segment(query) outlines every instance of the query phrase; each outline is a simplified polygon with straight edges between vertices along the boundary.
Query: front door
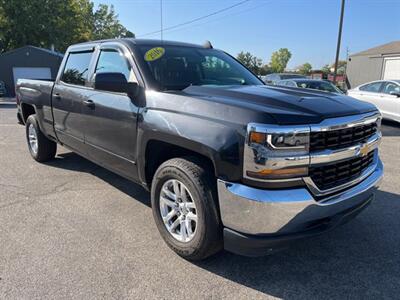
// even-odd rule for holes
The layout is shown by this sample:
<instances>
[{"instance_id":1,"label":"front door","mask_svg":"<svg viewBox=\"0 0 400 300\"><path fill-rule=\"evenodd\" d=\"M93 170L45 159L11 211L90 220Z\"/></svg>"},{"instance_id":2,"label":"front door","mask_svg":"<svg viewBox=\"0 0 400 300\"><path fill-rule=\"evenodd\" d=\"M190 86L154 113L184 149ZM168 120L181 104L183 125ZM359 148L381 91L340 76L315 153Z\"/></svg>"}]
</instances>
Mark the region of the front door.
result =
<instances>
[{"instance_id":1,"label":"front door","mask_svg":"<svg viewBox=\"0 0 400 300\"><path fill-rule=\"evenodd\" d=\"M89 107L84 107L85 123L85 143L87 144L89 157L98 163L126 177L136 180L137 174L135 162L136 158L136 144L138 107L134 103L125 93L120 93L96 90L94 89L88 98L93 104ZM124 74L128 82L137 82L133 69L131 61L128 61L126 53L123 53L123 49L116 46L111 47L106 44L99 49L98 58L94 74L116 72Z\"/></svg>"},{"instance_id":2,"label":"front door","mask_svg":"<svg viewBox=\"0 0 400 300\"><path fill-rule=\"evenodd\" d=\"M387 117L391 119L398 120L400 120L400 97L399 99L398 95L400 92L400 87L397 83L393 82L386 82L382 89L381 97L380 102L381 100L381 110L383 114ZM391 93L396 93L394 94Z\"/></svg>"}]
</instances>

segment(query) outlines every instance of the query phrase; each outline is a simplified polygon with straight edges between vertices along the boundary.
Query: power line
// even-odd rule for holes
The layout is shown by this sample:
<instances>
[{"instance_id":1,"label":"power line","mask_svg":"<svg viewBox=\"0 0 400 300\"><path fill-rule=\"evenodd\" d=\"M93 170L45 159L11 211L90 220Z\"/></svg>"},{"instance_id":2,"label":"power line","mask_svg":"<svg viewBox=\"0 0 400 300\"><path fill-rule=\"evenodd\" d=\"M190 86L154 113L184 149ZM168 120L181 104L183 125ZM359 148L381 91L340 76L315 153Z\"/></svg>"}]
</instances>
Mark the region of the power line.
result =
<instances>
[{"instance_id":1,"label":"power line","mask_svg":"<svg viewBox=\"0 0 400 300\"><path fill-rule=\"evenodd\" d=\"M218 18L207 21L200 23L182 27L171 30L169 33L178 31L183 30L189 29L193 27L196 27L206 25L213 22L217 22L227 17L235 16L238 15L243 14L248 12L259 8L266 5L268 3L264 2L266 3L263 3L254 7L251 7L247 9L233 13L224 15Z\"/></svg>"},{"instance_id":2,"label":"power line","mask_svg":"<svg viewBox=\"0 0 400 300\"><path fill-rule=\"evenodd\" d=\"M170 30L186 25L193 23L198 21L215 15L221 13L238 6L250 1L251 0L245 0L225 8L219 10L214 12L197 18L178 24L162 29L164 30L159 30L151 32L146 33L142 35L137 36L139 37L142 37L159 33L162 31L164 32Z\"/></svg>"}]
</instances>

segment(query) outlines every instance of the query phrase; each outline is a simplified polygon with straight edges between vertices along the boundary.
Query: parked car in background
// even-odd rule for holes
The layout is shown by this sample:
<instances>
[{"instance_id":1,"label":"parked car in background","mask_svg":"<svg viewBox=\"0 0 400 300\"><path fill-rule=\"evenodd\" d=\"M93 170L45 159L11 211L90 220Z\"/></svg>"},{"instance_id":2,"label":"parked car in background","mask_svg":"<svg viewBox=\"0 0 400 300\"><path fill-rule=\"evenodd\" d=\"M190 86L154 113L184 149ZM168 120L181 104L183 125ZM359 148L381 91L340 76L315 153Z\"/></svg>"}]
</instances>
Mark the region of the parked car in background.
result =
<instances>
[{"instance_id":1,"label":"parked car in background","mask_svg":"<svg viewBox=\"0 0 400 300\"><path fill-rule=\"evenodd\" d=\"M270 84L274 85L279 81L287 79L302 78L306 78L306 76L297 74L287 73L272 73L274 74L269 74L265 76L264 75L262 79L266 84Z\"/></svg>"},{"instance_id":2,"label":"parked car in background","mask_svg":"<svg viewBox=\"0 0 400 300\"><path fill-rule=\"evenodd\" d=\"M0 97L2 97L6 95L6 91L5 84L3 81L0 81Z\"/></svg>"},{"instance_id":3,"label":"parked car in background","mask_svg":"<svg viewBox=\"0 0 400 300\"><path fill-rule=\"evenodd\" d=\"M316 90L338 94L345 94L341 90L332 83L330 81L315 79L314 79L293 78L293 79L282 80L277 82L276 85L283 86L302 88Z\"/></svg>"},{"instance_id":4,"label":"parked car in background","mask_svg":"<svg viewBox=\"0 0 400 300\"><path fill-rule=\"evenodd\" d=\"M382 114L383 118L390 119L395 121L400 122L400 80L382 80L378 81L375 81L364 84L348 91L348 95L357 99L372 103L378 107Z\"/></svg>"}]
</instances>

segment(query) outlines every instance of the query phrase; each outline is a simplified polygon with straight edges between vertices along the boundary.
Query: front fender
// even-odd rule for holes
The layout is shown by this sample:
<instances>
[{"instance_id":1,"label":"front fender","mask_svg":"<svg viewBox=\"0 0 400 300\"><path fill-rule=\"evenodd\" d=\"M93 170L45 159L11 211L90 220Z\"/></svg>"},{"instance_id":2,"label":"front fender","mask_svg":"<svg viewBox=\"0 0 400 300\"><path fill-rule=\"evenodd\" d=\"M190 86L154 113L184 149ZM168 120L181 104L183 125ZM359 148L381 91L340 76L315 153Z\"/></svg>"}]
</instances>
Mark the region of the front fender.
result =
<instances>
[{"instance_id":1,"label":"front fender","mask_svg":"<svg viewBox=\"0 0 400 300\"><path fill-rule=\"evenodd\" d=\"M145 154L147 145L149 141L154 140L172 144L200 154L210 159L214 166L216 177L228 179L232 181L240 181L242 174L242 165L243 149L245 133L245 127L233 123L174 112L161 110L149 109L144 112L138 126L138 160L137 160L140 179L144 183L145 173Z\"/></svg>"}]
</instances>

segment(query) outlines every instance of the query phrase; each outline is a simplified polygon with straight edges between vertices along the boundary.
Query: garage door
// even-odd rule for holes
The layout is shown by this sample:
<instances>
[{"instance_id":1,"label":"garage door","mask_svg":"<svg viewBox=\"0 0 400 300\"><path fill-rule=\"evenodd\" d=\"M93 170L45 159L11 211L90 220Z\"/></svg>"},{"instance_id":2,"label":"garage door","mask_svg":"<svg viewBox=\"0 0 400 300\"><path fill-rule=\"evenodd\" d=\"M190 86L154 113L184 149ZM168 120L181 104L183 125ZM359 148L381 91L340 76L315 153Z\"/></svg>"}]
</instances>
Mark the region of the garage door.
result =
<instances>
[{"instance_id":1,"label":"garage door","mask_svg":"<svg viewBox=\"0 0 400 300\"><path fill-rule=\"evenodd\" d=\"M385 80L396 79L400 79L400 57L396 57L396 58L385 59L385 63L384 70L383 79Z\"/></svg>"},{"instance_id":2,"label":"garage door","mask_svg":"<svg viewBox=\"0 0 400 300\"><path fill-rule=\"evenodd\" d=\"M51 72L50 68L40 67L35 67L31 68L25 67L14 67L13 69L13 73L14 83L16 83L18 78L19 79L51 79Z\"/></svg>"}]
</instances>

